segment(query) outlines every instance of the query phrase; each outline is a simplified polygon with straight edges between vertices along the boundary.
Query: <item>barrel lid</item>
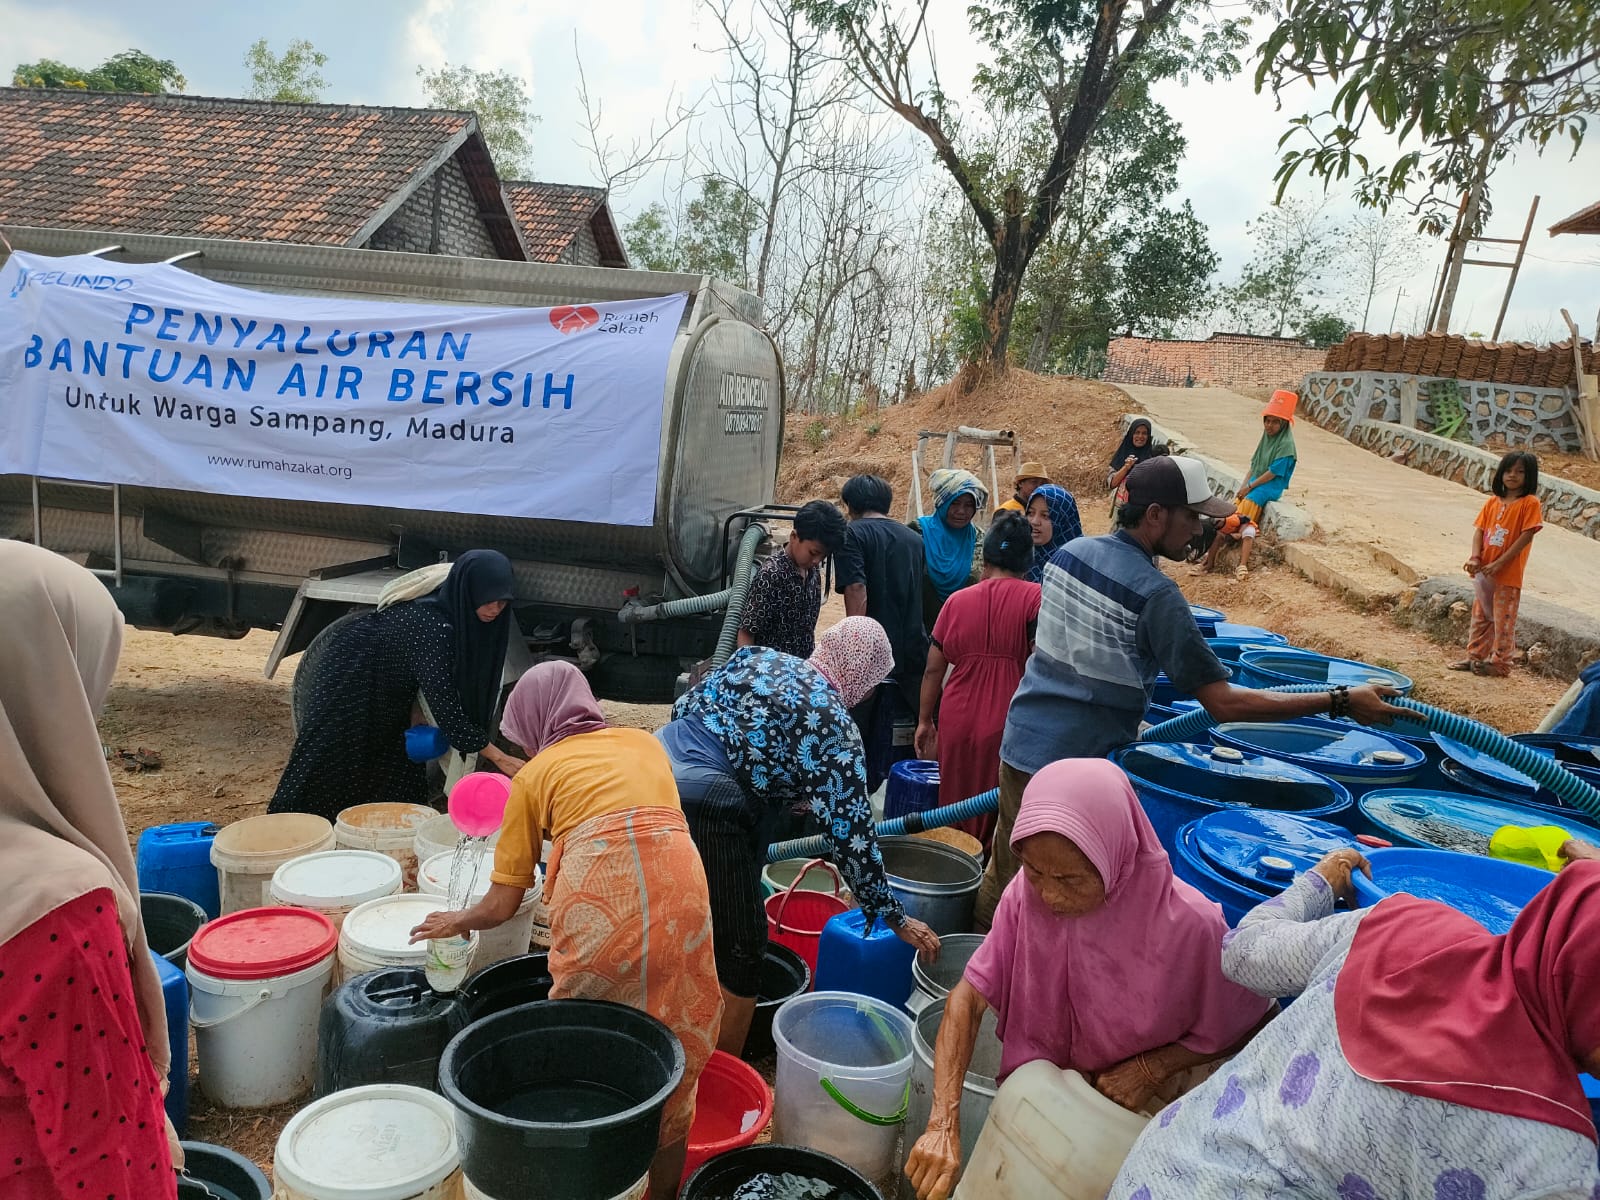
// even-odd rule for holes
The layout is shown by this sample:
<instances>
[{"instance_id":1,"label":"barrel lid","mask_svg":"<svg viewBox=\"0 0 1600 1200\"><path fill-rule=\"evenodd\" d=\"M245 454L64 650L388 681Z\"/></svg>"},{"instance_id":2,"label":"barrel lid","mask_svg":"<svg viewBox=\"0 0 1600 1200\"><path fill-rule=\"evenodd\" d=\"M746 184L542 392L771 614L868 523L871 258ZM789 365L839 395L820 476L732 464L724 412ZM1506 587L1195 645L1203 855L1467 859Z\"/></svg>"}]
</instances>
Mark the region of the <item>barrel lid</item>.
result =
<instances>
[{"instance_id":1,"label":"barrel lid","mask_svg":"<svg viewBox=\"0 0 1600 1200\"><path fill-rule=\"evenodd\" d=\"M1373 875L1370 880L1358 872L1351 877L1362 906L1370 905L1390 894L1403 893L1444 903L1475 919L1493 934L1505 934L1524 905L1552 879L1548 871L1504 860L1443 850L1398 847L1372 850L1368 855Z\"/></svg>"},{"instance_id":2,"label":"barrel lid","mask_svg":"<svg viewBox=\"0 0 1600 1200\"><path fill-rule=\"evenodd\" d=\"M416 893L405 893L381 897L365 902L351 910L341 925L340 939L354 947L384 955L420 956L426 948L411 943L411 931L429 915L446 907L446 899L441 896Z\"/></svg>"},{"instance_id":3,"label":"barrel lid","mask_svg":"<svg viewBox=\"0 0 1600 1200\"><path fill-rule=\"evenodd\" d=\"M1280 676L1286 681L1336 685L1359 686L1369 684L1387 684L1407 693L1411 690L1413 681L1401 673L1359 661L1332 657L1288 646L1246 650L1241 654L1240 663L1260 674Z\"/></svg>"},{"instance_id":4,"label":"barrel lid","mask_svg":"<svg viewBox=\"0 0 1600 1200\"><path fill-rule=\"evenodd\" d=\"M1576 818L1565 818L1546 809L1526 807L1513 803L1444 790L1426 789L1380 789L1369 792L1357 802L1365 817L1383 830L1409 842L1421 842L1437 848L1487 855L1489 841L1496 830L1507 825L1529 826L1555 825L1584 840L1600 841L1600 830Z\"/></svg>"},{"instance_id":5,"label":"barrel lid","mask_svg":"<svg viewBox=\"0 0 1600 1200\"><path fill-rule=\"evenodd\" d=\"M309 907L338 906L352 907L368 900L398 892L402 883L402 871L398 861L382 853L358 850L331 850L298 857L279 866L272 877L270 889L273 898L282 903Z\"/></svg>"},{"instance_id":6,"label":"barrel lid","mask_svg":"<svg viewBox=\"0 0 1600 1200\"><path fill-rule=\"evenodd\" d=\"M1326 776L1281 759L1235 748L1199 743L1140 743L1119 752L1118 761L1130 774L1141 775L1140 765L1148 764L1172 770L1200 772L1287 783L1314 785L1324 789L1334 786Z\"/></svg>"},{"instance_id":7,"label":"barrel lid","mask_svg":"<svg viewBox=\"0 0 1600 1200\"><path fill-rule=\"evenodd\" d=\"M405 1085L377 1084L346 1089L309 1105L293 1117L281 1132L274 1155L274 1176L278 1185L297 1195L314 1196L321 1200L410 1200L449 1177L459 1165L453 1110L445 1098L424 1089Z\"/></svg>"},{"instance_id":8,"label":"barrel lid","mask_svg":"<svg viewBox=\"0 0 1600 1200\"><path fill-rule=\"evenodd\" d=\"M1498 759L1463 742L1437 732L1434 739L1450 759L1498 785L1532 796L1539 788L1538 783L1529 776L1502 762ZM1543 747L1529 745L1528 749L1546 757L1553 757L1552 751Z\"/></svg>"},{"instance_id":9,"label":"barrel lid","mask_svg":"<svg viewBox=\"0 0 1600 1200\"><path fill-rule=\"evenodd\" d=\"M1338 722L1303 719L1276 723L1227 723L1213 728L1209 734L1217 744L1267 754L1313 770L1338 773L1347 777L1385 777L1394 782L1402 782L1396 776L1409 777L1427 761L1424 752L1415 746L1380 732Z\"/></svg>"},{"instance_id":10,"label":"barrel lid","mask_svg":"<svg viewBox=\"0 0 1600 1200\"><path fill-rule=\"evenodd\" d=\"M1355 845L1350 831L1326 822L1270 810L1239 808L1210 813L1194 823L1194 843L1205 861L1220 873L1261 890L1278 891L1289 885L1295 875L1311 867L1331 851Z\"/></svg>"},{"instance_id":11,"label":"barrel lid","mask_svg":"<svg viewBox=\"0 0 1600 1200\"><path fill-rule=\"evenodd\" d=\"M451 850L432 855L419 866L417 879L419 892L438 898L448 897L451 870L456 851ZM493 848L485 843L478 851L480 861L477 876L468 899L474 901L483 897L492 885L491 872L493 868ZM531 888L527 888L521 905L525 906L540 898L542 891L542 875Z\"/></svg>"},{"instance_id":12,"label":"barrel lid","mask_svg":"<svg viewBox=\"0 0 1600 1200\"><path fill-rule=\"evenodd\" d=\"M1189 604L1190 611L1197 621L1205 621L1213 624L1226 621L1226 615L1219 610L1195 604Z\"/></svg>"},{"instance_id":13,"label":"barrel lid","mask_svg":"<svg viewBox=\"0 0 1600 1200\"><path fill-rule=\"evenodd\" d=\"M1287 644L1287 637L1262 627L1218 621L1212 638L1225 640L1254 642L1267 646Z\"/></svg>"},{"instance_id":14,"label":"barrel lid","mask_svg":"<svg viewBox=\"0 0 1600 1200\"><path fill-rule=\"evenodd\" d=\"M290 975L314 965L333 953L338 937L330 918L306 908L269 907L240 910L207 923L196 933L189 946L187 963L210 977L225 980L251 980Z\"/></svg>"}]
</instances>

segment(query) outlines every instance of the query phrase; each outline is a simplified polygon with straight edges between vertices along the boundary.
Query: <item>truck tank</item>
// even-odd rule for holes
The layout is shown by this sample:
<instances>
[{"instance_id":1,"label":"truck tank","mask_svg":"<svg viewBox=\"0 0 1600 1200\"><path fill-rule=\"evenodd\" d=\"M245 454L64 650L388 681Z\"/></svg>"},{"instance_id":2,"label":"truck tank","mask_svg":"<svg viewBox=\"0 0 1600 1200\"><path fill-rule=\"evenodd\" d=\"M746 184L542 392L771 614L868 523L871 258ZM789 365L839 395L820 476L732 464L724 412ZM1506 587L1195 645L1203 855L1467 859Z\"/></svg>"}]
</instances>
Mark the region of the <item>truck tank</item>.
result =
<instances>
[{"instance_id":1,"label":"truck tank","mask_svg":"<svg viewBox=\"0 0 1600 1200\"><path fill-rule=\"evenodd\" d=\"M213 280L265 292L505 307L614 302L686 292L690 296L668 360L653 524L640 527L372 506L243 497L136 486L0 475L0 536L30 540L75 559L101 575L130 622L142 628L238 637L253 628L279 631L266 674L339 616L374 603L382 586L405 571L484 546L506 553L517 571L515 610L528 654L514 644L508 675L541 654L579 660L601 697L621 700L668 701L681 670L713 653L727 604L661 605L717 593L727 586L743 547L746 561L755 540L741 538L754 513L771 505L782 435L785 390L782 365L754 296L707 276L94 230L6 226L13 248L49 256L96 254L110 262L170 262Z\"/></svg>"}]
</instances>

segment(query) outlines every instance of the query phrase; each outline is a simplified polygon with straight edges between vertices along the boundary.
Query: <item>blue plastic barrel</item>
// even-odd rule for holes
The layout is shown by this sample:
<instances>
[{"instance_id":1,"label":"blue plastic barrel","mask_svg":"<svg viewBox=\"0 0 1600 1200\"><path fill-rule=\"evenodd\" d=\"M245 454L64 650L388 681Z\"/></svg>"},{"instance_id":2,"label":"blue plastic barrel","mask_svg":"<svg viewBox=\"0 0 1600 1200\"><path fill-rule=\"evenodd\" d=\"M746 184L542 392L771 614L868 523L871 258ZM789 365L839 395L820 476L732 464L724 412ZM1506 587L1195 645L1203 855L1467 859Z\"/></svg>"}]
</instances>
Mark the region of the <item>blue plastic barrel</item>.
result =
<instances>
[{"instance_id":1,"label":"blue plastic barrel","mask_svg":"<svg viewBox=\"0 0 1600 1200\"><path fill-rule=\"evenodd\" d=\"M1419 748L1375 730L1345 723L1306 718L1287 722L1227 723L1209 730L1213 743L1278 758L1339 781L1357 798L1374 788L1407 786L1426 764L1426 756Z\"/></svg>"},{"instance_id":2,"label":"blue plastic barrel","mask_svg":"<svg viewBox=\"0 0 1600 1200\"><path fill-rule=\"evenodd\" d=\"M185 1134L187 1115L189 1005L189 989L184 970L153 951L149 952L155 964L161 986L167 1023L171 1063L168 1094L165 1099L165 1110L180 1138Z\"/></svg>"},{"instance_id":3,"label":"blue plastic barrel","mask_svg":"<svg viewBox=\"0 0 1600 1200\"><path fill-rule=\"evenodd\" d=\"M1492 757L1463 743L1442 735L1436 738L1446 757L1439 763L1439 770L1451 789L1527 806L1544 811L1575 816L1587 822L1596 820L1594 815L1572 807L1553 792L1540 786L1537 781ZM1600 786L1600 769L1569 765L1564 768L1593 786ZM1541 753L1553 753L1540 746L1532 746Z\"/></svg>"},{"instance_id":4,"label":"blue plastic barrel","mask_svg":"<svg viewBox=\"0 0 1600 1200\"><path fill-rule=\"evenodd\" d=\"M1178 701L1194 699L1191 693L1180 691L1175 687L1165 672L1158 672L1151 697L1151 702L1159 705L1171 707ZM1236 672L1235 668L1225 665L1224 669L1228 671L1228 678L1232 678Z\"/></svg>"},{"instance_id":5,"label":"blue plastic barrel","mask_svg":"<svg viewBox=\"0 0 1600 1200\"><path fill-rule=\"evenodd\" d=\"M1404 893L1446 904L1473 918L1494 934L1505 934L1524 905L1554 877L1549 872L1509 861L1443 850L1397 847L1371 851L1367 856L1371 864L1371 880L1357 871L1352 877L1360 906L1367 907L1392 894Z\"/></svg>"},{"instance_id":6,"label":"blue plastic barrel","mask_svg":"<svg viewBox=\"0 0 1600 1200\"><path fill-rule=\"evenodd\" d=\"M938 806L940 781L938 763L932 760L907 759L893 764L889 771L884 802L885 819L928 810Z\"/></svg>"},{"instance_id":7,"label":"blue plastic barrel","mask_svg":"<svg viewBox=\"0 0 1600 1200\"><path fill-rule=\"evenodd\" d=\"M1600 828L1571 815L1559 815L1543 809L1454 792L1425 789L1382 789L1369 792L1358 800L1358 809L1372 830L1396 845L1449 850L1487 856L1489 841L1496 830L1507 825L1527 826L1557 825L1574 837L1600 844Z\"/></svg>"},{"instance_id":8,"label":"blue plastic barrel","mask_svg":"<svg viewBox=\"0 0 1600 1200\"><path fill-rule=\"evenodd\" d=\"M866 929L867 915L858 908L831 917L822 930L818 950L815 990L850 992L873 997L902 1009L914 987L912 968L915 949L895 935L885 922L876 920L870 933Z\"/></svg>"},{"instance_id":9,"label":"blue plastic barrel","mask_svg":"<svg viewBox=\"0 0 1600 1200\"><path fill-rule=\"evenodd\" d=\"M1110 758L1126 772L1162 844L1172 853L1182 826L1218 810L1228 808L1259 808L1336 821L1346 819L1353 802L1345 786L1320 774L1274 758L1240 751L1231 747L1186 743L1139 743L1113 752Z\"/></svg>"},{"instance_id":10,"label":"blue plastic barrel","mask_svg":"<svg viewBox=\"0 0 1600 1200\"><path fill-rule=\"evenodd\" d=\"M1243 651L1254 649L1270 649L1279 643L1255 639L1220 637L1210 637L1205 640L1220 661L1231 667L1236 664Z\"/></svg>"},{"instance_id":11,"label":"blue plastic barrel","mask_svg":"<svg viewBox=\"0 0 1600 1200\"><path fill-rule=\"evenodd\" d=\"M1530 733L1512 735L1512 740L1549 753L1564 765L1591 768L1600 768L1600 738L1571 734L1546 734Z\"/></svg>"},{"instance_id":12,"label":"blue plastic barrel","mask_svg":"<svg viewBox=\"0 0 1600 1200\"><path fill-rule=\"evenodd\" d=\"M1270 645L1288 645L1288 639L1283 635L1262 627L1226 622L1218 622L1210 638L1220 640L1246 641Z\"/></svg>"},{"instance_id":13,"label":"blue plastic barrel","mask_svg":"<svg viewBox=\"0 0 1600 1200\"><path fill-rule=\"evenodd\" d=\"M1218 610L1199 605L1191 604L1189 608L1202 634L1207 637L1215 636L1217 624L1226 622L1226 615Z\"/></svg>"},{"instance_id":14,"label":"blue plastic barrel","mask_svg":"<svg viewBox=\"0 0 1600 1200\"><path fill-rule=\"evenodd\" d=\"M184 822L146 828L139 836L136 857L138 883L141 891L162 892L184 896L202 908L209 919L215 919L220 911L218 875L210 859L212 842L218 830L216 825L208 822Z\"/></svg>"},{"instance_id":15,"label":"blue plastic barrel","mask_svg":"<svg viewBox=\"0 0 1600 1200\"><path fill-rule=\"evenodd\" d=\"M1211 814L1183 827L1172 860L1175 873L1221 905L1230 925L1235 925L1250 908L1286 888L1295 876L1319 862L1329 852L1357 844L1348 829L1322 821L1286 813L1246 809L1230 809Z\"/></svg>"},{"instance_id":16,"label":"blue plastic barrel","mask_svg":"<svg viewBox=\"0 0 1600 1200\"><path fill-rule=\"evenodd\" d=\"M1414 682L1399 672L1358 661L1332 657L1305 650L1285 647L1280 649L1250 650L1241 654L1239 660L1240 682L1245 686L1259 688L1310 683L1317 684L1357 686L1370 683L1387 684L1408 695Z\"/></svg>"}]
</instances>

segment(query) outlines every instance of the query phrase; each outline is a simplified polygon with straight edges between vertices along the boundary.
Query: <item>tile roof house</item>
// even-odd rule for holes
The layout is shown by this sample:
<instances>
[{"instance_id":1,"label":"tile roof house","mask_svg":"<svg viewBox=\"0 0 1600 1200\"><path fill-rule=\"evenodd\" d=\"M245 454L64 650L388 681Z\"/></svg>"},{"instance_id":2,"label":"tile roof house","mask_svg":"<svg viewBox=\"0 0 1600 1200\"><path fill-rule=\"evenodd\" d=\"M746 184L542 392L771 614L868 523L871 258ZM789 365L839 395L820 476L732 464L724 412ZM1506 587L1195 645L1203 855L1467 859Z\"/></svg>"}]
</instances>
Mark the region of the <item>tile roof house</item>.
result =
<instances>
[{"instance_id":1,"label":"tile roof house","mask_svg":"<svg viewBox=\"0 0 1600 1200\"><path fill-rule=\"evenodd\" d=\"M626 266L616 226L600 189L543 184L502 184L473 113L451 111L0 87L0 224L74 227L358 247L463 256Z\"/></svg>"},{"instance_id":2,"label":"tile roof house","mask_svg":"<svg viewBox=\"0 0 1600 1200\"><path fill-rule=\"evenodd\" d=\"M1568 216L1549 228L1549 234L1553 236L1564 234L1577 234L1600 235L1600 202L1596 202L1581 210Z\"/></svg>"},{"instance_id":3,"label":"tile roof house","mask_svg":"<svg viewBox=\"0 0 1600 1200\"><path fill-rule=\"evenodd\" d=\"M507 201L518 223L531 260L624 268L630 265L604 188L522 181L507 181L504 186Z\"/></svg>"}]
</instances>

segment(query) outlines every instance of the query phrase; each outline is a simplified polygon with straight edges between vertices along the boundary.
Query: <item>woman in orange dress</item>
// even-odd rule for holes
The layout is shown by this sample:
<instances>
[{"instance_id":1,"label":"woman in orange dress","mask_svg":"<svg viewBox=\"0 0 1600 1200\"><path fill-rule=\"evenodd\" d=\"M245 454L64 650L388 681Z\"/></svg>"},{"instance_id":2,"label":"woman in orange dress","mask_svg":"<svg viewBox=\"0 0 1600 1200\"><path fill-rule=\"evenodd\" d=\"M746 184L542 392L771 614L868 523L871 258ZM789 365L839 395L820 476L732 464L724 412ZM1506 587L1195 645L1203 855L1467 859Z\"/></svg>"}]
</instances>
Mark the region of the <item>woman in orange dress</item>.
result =
<instances>
[{"instance_id":1,"label":"woman in orange dress","mask_svg":"<svg viewBox=\"0 0 1600 1200\"><path fill-rule=\"evenodd\" d=\"M1032 645L1040 604L1041 586L1023 578L1035 556L1030 527L1022 516L1004 512L995 519L984 541L982 579L978 584L954 593L946 602L934 627L922 688L919 720L915 739L918 758L939 760L941 805L953 804L997 786L1000 746L1010 701L1020 683ZM992 813L960 823L957 827L979 839L987 855L997 817Z\"/></svg>"}]
</instances>

